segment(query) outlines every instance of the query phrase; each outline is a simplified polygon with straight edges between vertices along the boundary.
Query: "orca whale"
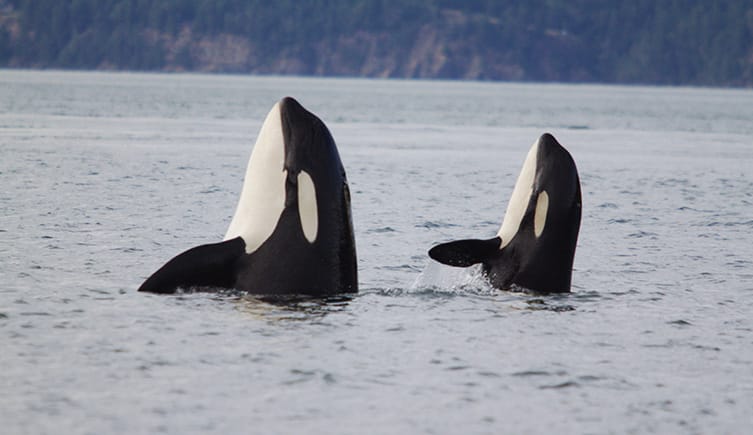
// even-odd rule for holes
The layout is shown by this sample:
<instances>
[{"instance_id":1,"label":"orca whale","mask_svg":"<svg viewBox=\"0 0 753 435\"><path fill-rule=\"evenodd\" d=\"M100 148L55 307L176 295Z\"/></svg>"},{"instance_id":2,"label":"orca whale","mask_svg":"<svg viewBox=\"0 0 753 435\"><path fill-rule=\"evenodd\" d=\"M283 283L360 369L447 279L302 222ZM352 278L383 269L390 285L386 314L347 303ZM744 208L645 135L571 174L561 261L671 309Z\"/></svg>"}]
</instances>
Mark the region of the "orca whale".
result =
<instances>
[{"instance_id":1,"label":"orca whale","mask_svg":"<svg viewBox=\"0 0 753 435\"><path fill-rule=\"evenodd\" d=\"M319 296L358 292L356 253L353 233L349 190L345 172L334 140L324 123L292 98L286 97L274 105L263 123L249 161L238 205L223 241L196 247L177 255L148 278L137 291L160 293L173 293L178 289L196 288L204 290L221 288L266 295L304 295Z\"/></svg>"},{"instance_id":2,"label":"orca whale","mask_svg":"<svg viewBox=\"0 0 753 435\"><path fill-rule=\"evenodd\" d=\"M529 291L548 293L570 292L572 269L581 217L581 193L579 177L572 155L549 133L541 136L530 149L516 183L501 226L496 237L484 240L473 239L453 241L435 246L429 250L429 257L441 263L458 267L468 267L481 262L485 274L493 286L500 289L508 290L517 286Z\"/></svg>"}]
</instances>

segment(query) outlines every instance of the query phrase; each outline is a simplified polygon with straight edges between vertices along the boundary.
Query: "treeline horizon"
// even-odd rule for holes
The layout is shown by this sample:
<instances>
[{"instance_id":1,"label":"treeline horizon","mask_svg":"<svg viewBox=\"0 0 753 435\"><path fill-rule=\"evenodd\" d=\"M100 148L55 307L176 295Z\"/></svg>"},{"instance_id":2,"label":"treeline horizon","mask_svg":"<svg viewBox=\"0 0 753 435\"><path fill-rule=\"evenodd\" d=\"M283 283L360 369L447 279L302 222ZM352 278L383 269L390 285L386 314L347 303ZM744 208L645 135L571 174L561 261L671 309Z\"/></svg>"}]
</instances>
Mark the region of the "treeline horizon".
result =
<instances>
[{"instance_id":1,"label":"treeline horizon","mask_svg":"<svg viewBox=\"0 0 753 435\"><path fill-rule=\"evenodd\" d=\"M622 0L606 2L597 0L281 0L273 3L257 0L0 0L0 67L156 71L180 71L327 76L493 80L517 81L753 87L753 1L719 0L709 2L694 0Z\"/></svg>"}]
</instances>

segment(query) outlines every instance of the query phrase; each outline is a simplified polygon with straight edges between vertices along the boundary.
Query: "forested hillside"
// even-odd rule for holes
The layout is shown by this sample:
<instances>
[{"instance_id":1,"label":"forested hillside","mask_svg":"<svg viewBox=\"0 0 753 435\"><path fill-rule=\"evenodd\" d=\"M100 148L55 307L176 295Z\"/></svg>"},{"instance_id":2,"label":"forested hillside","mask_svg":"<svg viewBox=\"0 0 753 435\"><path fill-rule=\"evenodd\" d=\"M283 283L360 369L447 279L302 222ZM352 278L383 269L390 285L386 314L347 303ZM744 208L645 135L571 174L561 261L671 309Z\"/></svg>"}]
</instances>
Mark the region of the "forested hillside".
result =
<instances>
[{"instance_id":1,"label":"forested hillside","mask_svg":"<svg viewBox=\"0 0 753 435\"><path fill-rule=\"evenodd\" d=\"M753 0L333 0L0 0L0 67L230 72L241 73L538 81L673 84L727 86L753 86Z\"/></svg>"}]
</instances>

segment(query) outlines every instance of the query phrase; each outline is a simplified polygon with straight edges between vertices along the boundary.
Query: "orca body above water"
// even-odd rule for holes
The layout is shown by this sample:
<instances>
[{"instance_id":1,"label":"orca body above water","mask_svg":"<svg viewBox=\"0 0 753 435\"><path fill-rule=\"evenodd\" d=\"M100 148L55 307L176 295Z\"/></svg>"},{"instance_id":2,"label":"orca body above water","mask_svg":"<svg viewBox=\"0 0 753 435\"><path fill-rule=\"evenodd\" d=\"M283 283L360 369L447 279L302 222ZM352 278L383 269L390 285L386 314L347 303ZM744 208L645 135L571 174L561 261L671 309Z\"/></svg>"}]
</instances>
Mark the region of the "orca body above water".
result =
<instances>
[{"instance_id":1,"label":"orca body above water","mask_svg":"<svg viewBox=\"0 0 753 435\"><path fill-rule=\"evenodd\" d=\"M500 229L496 237L484 240L473 239L453 241L435 246L428 252L431 258L441 263L458 267L467 267L481 262L485 274L494 287L506 290L517 286L530 291L546 293L570 292L572 269L581 217L581 191L578 173L573 159L551 134L544 134L531 147L515 186Z\"/></svg>"},{"instance_id":2,"label":"orca body above water","mask_svg":"<svg viewBox=\"0 0 753 435\"><path fill-rule=\"evenodd\" d=\"M292 98L286 97L277 103L267 115L252 152L236 212L222 242L195 247L176 256L153 274L140 286L139 291L159 293L173 293L178 289L232 289L262 295L306 295L319 296L358 292L356 253L352 224L349 190L345 172L333 138L324 123Z\"/></svg>"}]
</instances>

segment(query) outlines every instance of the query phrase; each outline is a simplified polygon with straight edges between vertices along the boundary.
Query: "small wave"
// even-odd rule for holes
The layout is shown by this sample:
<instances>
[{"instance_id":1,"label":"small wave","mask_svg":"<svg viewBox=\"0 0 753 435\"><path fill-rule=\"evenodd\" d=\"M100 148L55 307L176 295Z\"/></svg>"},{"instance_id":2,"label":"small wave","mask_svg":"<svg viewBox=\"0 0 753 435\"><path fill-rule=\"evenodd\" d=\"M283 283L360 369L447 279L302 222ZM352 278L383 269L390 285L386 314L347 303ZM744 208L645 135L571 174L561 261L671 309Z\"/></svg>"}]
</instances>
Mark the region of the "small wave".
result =
<instances>
[{"instance_id":1,"label":"small wave","mask_svg":"<svg viewBox=\"0 0 753 435\"><path fill-rule=\"evenodd\" d=\"M217 186L211 186L207 188L201 191L200 190L200 194L209 194L219 192L223 189Z\"/></svg>"},{"instance_id":2,"label":"small wave","mask_svg":"<svg viewBox=\"0 0 753 435\"><path fill-rule=\"evenodd\" d=\"M632 219L618 218L616 219L611 219L607 221L607 223L612 224L623 224L632 222Z\"/></svg>"},{"instance_id":3,"label":"small wave","mask_svg":"<svg viewBox=\"0 0 753 435\"><path fill-rule=\"evenodd\" d=\"M379 270L398 271L420 271L420 269L415 266L408 264L403 264L399 265L386 265L375 268Z\"/></svg>"},{"instance_id":4,"label":"small wave","mask_svg":"<svg viewBox=\"0 0 753 435\"><path fill-rule=\"evenodd\" d=\"M699 350L718 352L722 351L721 350L721 348L716 346L709 346L696 344L692 344L692 348Z\"/></svg>"},{"instance_id":5,"label":"small wave","mask_svg":"<svg viewBox=\"0 0 753 435\"><path fill-rule=\"evenodd\" d=\"M667 187L686 186L690 183L688 179L674 178L669 178L667 179L663 179L655 181L655 186L662 187Z\"/></svg>"},{"instance_id":6,"label":"small wave","mask_svg":"<svg viewBox=\"0 0 753 435\"><path fill-rule=\"evenodd\" d=\"M591 290L592 291L576 291L570 294L569 293L569 297L578 301L585 302L591 302L600 300L603 298L603 294L599 292Z\"/></svg>"},{"instance_id":7,"label":"small wave","mask_svg":"<svg viewBox=\"0 0 753 435\"><path fill-rule=\"evenodd\" d=\"M637 231L639 232L632 233L627 236L629 238L648 238L655 239L658 235L655 233L643 231Z\"/></svg>"},{"instance_id":8,"label":"small wave","mask_svg":"<svg viewBox=\"0 0 753 435\"><path fill-rule=\"evenodd\" d=\"M395 232L397 231L393 228L388 226L387 227L373 228L366 230L366 233L371 234L378 234Z\"/></svg>"},{"instance_id":9,"label":"small wave","mask_svg":"<svg viewBox=\"0 0 753 435\"><path fill-rule=\"evenodd\" d=\"M685 320L679 319L677 320L675 320L667 322L667 324L677 326L683 327L688 326L692 326L692 323L689 322Z\"/></svg>"},{"instance_id":10,"label":"small wave","mask_svg":"<svg viewBox=\"0 0 753 435\"><path fill-rule=\"evenodd\" d=\"M577 377L574 379L568 380L560 383L547 385L543 385L538 388L543 389L557 389L573 387L578 387L586 385L591 383L605 381L608 379L600 376L590 375L582 375ZM563 372L560 376L565 374Z\"/></svg>"},{"instance_id":11,"label":"small wave","mask_svg":"<svg viewBox=\"0 0 753 435\"><path fill-rule=\"evenodd\" d=\"M443 222L425 221L425 222L418 224L415 225L416 228L425 228L429 229L444 228L449 228L456 227L459 225L450 223Z\"/></svg>"},{"instance_id":12,"label":"small wave","mask_svg":"<svg viewBox=\"0 0 753 435\"><path fill-rule=\"evenodd\" d=\"M45 312L23 312L19 314L22 316L49 316L52 314Z\"/></svg>"},{"instance_id":13,"label":"small wave","mask_svg":"<svg viewBox=\"0 0 753 435\"><path fill-rule=\"evenodd\" d=\"M716 221L708 223L702 226L711 227L715 227L719 226L728 227L736 227L738 226L753 227L753 220L745 220L747 221L728 222L724 222Z\"/></svg>"},{"instance_id":14,"label":"small wave","mask_svg":"<svg viewBox=\"0 0 753 435\"><path fill-rule=\"evenodd\" d=\"M526 371L515 372L511 374L512 376L519 377L529 377L548 376L555 375L554 373L546 372L548 371L536 370L524 370Z\"/></svg>"},{"instance_id":15,"label":"small wave","mask_svg":"<svg viewBox=\"0 0 753 435\"><path fill-rule=\"evenodd\" d=\"M533 311L543 311L560 312L564 312L575 311L576 309L574 306L566 304L558 305L548 303L544 299L538 298L533 298L525 301L527 305L526 309Z\"/></svg>"},{"instance_id":16,"label":"small wave","mask_svg":"<svg viewBox=\"0 0 753 435\"><path fill-rule=\"evenodd\" d=\"M703 209L695 208L686 206L682 206L678 208L677 207L677 211L690 211L702 213L713 213L714 211L715 210Z\"/></svg>"},{"instance_id":17,"label":"small wave","mask_svg":"<svg viewBox=\"0 0 753 435\"><path fill-rule=\"evenodd\" d=\"M567 381L557 384L540 386L539 389L560 389L574 387L580 387L580 384L574 381Z\"/></svg>"},{"instance_id":18,"label":"small wave","mask_svg":"<svg viewBox=\"0 0 753 435\"><path fill-rule=\"evenodd\" d=\"M289 371L292 379L283 380L282 385L294 385L311 381L320 380L327 384L336 384L336 376L332 373L321 370L311 370L293 369Z\"/></svg>"}]
</instances>

